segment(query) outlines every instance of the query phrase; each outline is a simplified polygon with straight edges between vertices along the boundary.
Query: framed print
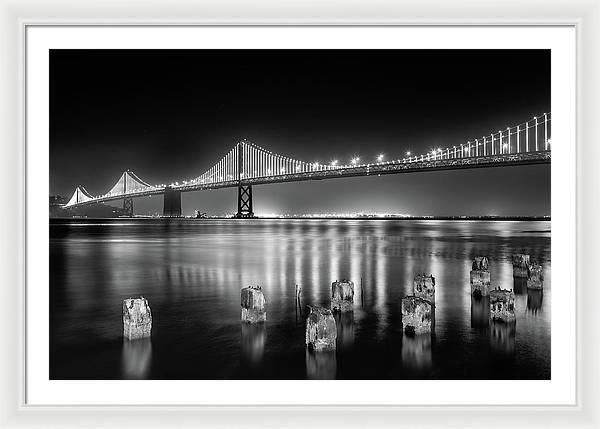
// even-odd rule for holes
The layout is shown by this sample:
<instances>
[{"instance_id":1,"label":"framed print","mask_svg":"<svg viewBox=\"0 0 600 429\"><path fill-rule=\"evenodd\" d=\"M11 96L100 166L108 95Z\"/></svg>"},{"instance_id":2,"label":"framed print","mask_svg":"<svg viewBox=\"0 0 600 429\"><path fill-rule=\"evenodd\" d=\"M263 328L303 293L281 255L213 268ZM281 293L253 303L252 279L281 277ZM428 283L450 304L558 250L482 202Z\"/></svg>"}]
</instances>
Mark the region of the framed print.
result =
<instances>
[{"instance_id":1,"label":"framed print","mask_svg":"<svg viewBox=\"0 0 600 429\"><path fill-rule=\"evenodd\" d=\"M303 426L312 412L329 425L358 426L371 419L381 426L420 421L433 426L449 421L490 426L494 418L530 426L533 421L598 426L597 413L590 405L598 364L593 302L597 293L587 286L592 271L597 227L586 218L598 200L592 193L597 149L589 149L583 136L597 135L596 108L598 55L581 42L598 33L580 20L567 20L569 5L556 3L564 15L539 23L533 10L495 24L491 12L462 22L412 22L400 18L408 4L386 6L398 22L357 21L325 11L326 23L298 15L293 23L283 15L214 21L190 6L195 22L94 20L94 16L74 22L31 18L24 9L7 29L19 58L13 110L3 117L22 145L6 144L6 160L18 160L4 173L20 209L6 212L8 237L21 252L4 258L17 286L7 288L5 302L19 303L5 313L20 332L8 332L17 356L6 362L7 379L20 393L6 390L7 420L33 425L45 414L59 425L76 425L79 417L109 412L116 426L140 419L157 426L168 425L174 415L181 425L279 424L293 416ZM588 5L582 15L598 13L597 5ZM261 417L248 424L247 412Z\"/></svg>"}]
</instances>

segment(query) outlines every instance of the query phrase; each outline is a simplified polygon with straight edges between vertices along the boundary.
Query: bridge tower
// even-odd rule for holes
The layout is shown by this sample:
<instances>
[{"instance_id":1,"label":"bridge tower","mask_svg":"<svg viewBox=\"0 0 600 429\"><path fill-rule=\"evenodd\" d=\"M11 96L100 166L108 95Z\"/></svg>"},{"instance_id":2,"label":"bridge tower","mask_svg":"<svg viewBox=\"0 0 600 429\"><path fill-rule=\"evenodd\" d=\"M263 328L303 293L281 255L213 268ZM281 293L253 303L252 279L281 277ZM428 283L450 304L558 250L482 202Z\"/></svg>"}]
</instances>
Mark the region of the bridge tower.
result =
<instances>
[{"instance_id":1,"label":"bridge tower","mask_svg":"<svg viewBox=\"0 0 600 429\"><path fill-rule=\"evenodd\" d=\"M167 186L164 191L163 198L164 202L163 207L163 217L181 217L181 191L173 188L169 186Z\"/></svg>"},{"instance_id":2,"label":"bridge tower","mask_svg":"<svg viewBox=\"0 0 600 429\"><path fill-rule=\"evenodd\" d=\"M237 161L238 163L237 167L238 191L238 209L235 218L254 218L252 195L252 186L249 184L243 184L242 179L242 174L244 171L244 156L245 142L244 141L237 143Z\"/></svg>"},{"instance_id":3,"label":"bridge tower","mask_svg":"<svg viewBox=\"0 0 600 429\"><path fill-rule=\"evenodd\" d=\"M129 197L130 198L124 198L123 203L123 207L124 215L129 217L133 217L134 213L134 209L133 198Z\"/></svg>"},{"instance_id":4,"label":"bridge tower","mask_svg":"<svg viewBox=\"0 0 600 429\"><path fill-rule=\"evenodd\" d=\"M240 183L238 187L238 210L235 216L237 218L254 218L252 198L252 185L243 185Z\"/></svg>"},{"instance_id":5,"label":"bridge tower","mask_svg":"<svg viewBox=\"0 0 600 429\"><path fill-rule=\"evenodd\" d=\"M133 217L134 211L133 198L129 197L128 198L124 198L123 203L123 207L124 215L129 217ZM127 188L128 176L129 168L123 175L123 194L126 194L128 190Z\"/></svg>"}]
</instances>

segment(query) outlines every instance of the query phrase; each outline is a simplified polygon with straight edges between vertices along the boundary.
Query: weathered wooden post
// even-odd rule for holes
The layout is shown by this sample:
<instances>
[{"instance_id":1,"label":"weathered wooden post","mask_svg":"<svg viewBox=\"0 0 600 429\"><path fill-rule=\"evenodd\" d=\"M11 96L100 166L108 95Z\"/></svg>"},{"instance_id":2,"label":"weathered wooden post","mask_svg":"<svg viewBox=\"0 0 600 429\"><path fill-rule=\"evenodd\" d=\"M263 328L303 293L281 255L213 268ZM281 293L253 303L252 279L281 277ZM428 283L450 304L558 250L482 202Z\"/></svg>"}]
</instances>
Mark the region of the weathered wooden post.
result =
<instances>
[{"instance_id":1,"label":"weathered wooden post","mask_svg":"<svg viewBox=\"0 0 600 429\"><path fill-rule=\"evenodd\" d=\"M528 267L530 263L530 255L526 254L514 254L513 257L513 277L523 278L527 278L527 273Z\"/></svg>"},{"instance_id":2,"label":"weathered wooden post","mask_svg":"<svg viewBox=\"0 0 600 429\"><path fill-rule=\"evenodd\" d=\"M402 324L404 332L415 335L430 333L432 329L433 305L430 301L417 296L406 296L402 301L401 307L402 313Z\"/></svg>"},{"instance_id":3,"label":"weathered wooden post","mask_svg":"<svg viewBox=\"0 0 600 429\"><path fill-rule=\"evenodd\" d=\"M330 351L336 349L337 330L336 323L331 310L321 307L308 306L310 312L307 318L306 325L305 343L308 348L314 351Z\"/></svg>"},{"instance_id":4,"label":"weathered wooden post","mask_svg":"<svg viewBox=\"0 0 600 429\"><path fill-rule=\"evenodd\" d=\"M424 274L417 274L414 279L413 286L413 295L424 299L428 301L432 304L436 303L435 302L435 279L433 275L428 275Z\"/></svg>"},{"instance_id":5,"label":"weathered wooden post","mask_svg":"<svg viewBox=\"0 0 600 429\"><path fill-rule=\"evenodd\" d=\"M535 263L528 266L527 287L528 289L543 290L543 267L540 265Z\"/></svg>"},{"instance_id":6,"label":"weathered wooden post","mask_svg":"<svg viewBox=\"0 0 600 429\"><path fill-rule=\"evenodd\" d=\"M249 286L241 289L241 321L248 323L257 323L266 321L266 301L264 295L260 286Z\"/></svg>"},{"instance_id":7,"label":"weathered wooden post","mask_svg":"<svg viewBox=\"0 0 600 429\"><path fill-rule=\"evenodd\" d=\"M344 312L347 311L353 311L354 286L353 282L346 279L342 279L341 281L336 280L336 281L332 283L331 290L331 310L334 311Z\"/></svg>"},{"instance_id":8,"label":"weathered wooden post","mask_svg":"<svg viewBox=\"0 0 600 429\"><path fill-rule=\"evenodd\" d=\"M123 336L129 340L132 340L151 337L152 322L152 316L150 307L147 300L142 295L138 298L128 298L123 300L122 312L123 318Z\"/></svg>"},{"instance_id":9,"label":"weathered wooden post","mask_svg":"<svg viewBox=\"0 0 600 429\"><path fill-rule=\"evenodd\" d=\"M515 296L512 290L499 289L495 289L490 292L490 317L493 321L498 320L504 322L510 322L515 321L515 317L514 306Z\"/></svg>"},{"instance_id":10,"label":"weathered wooden post","mask_svg":"<svg viewBox=\"0 0 600 429\"><path fill-rule=\"evenodd\" d=\"M491 278L489 268L489 262L487 257L483 256L484 257L475 257L472 264L472 269L470 273L471 293L474 296L485 296L489 295L489 291Z\"/></svg>"}]
</instances>

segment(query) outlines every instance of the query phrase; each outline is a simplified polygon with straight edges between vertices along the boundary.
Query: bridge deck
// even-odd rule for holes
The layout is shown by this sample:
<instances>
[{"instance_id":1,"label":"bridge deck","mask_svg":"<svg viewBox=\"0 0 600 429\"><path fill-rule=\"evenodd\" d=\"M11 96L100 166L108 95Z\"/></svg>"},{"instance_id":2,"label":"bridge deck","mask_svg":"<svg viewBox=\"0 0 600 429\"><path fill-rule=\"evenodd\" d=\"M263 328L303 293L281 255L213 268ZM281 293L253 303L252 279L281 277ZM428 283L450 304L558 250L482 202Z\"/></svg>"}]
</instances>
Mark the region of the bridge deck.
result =
<instances>
[{"instance_id":1,"label":"bridge deck","mask_svg":"<svg viewBox=\"0 0 600 429\"><path fill-rule=\"evenodd\" d=\"M407 162L387 162L363 165L352 167L341 167L318 171L276 175L246 179L241 180L242 185L256 185L339 178L375 176L389 174L397 174L430 171L439 171L459 169L485 168L540 164L546 164L551 162L551 150L544 151L473 157L442 159ZM164 193L164 187L157 187L145 191L102 197L72 205L70 207L80 206L129 198L134 198L160 194ZM184 192L237 187L240 183L237 179L209 184L198 183L177 185L172 188Z\"/></svg>"}]
</instances>

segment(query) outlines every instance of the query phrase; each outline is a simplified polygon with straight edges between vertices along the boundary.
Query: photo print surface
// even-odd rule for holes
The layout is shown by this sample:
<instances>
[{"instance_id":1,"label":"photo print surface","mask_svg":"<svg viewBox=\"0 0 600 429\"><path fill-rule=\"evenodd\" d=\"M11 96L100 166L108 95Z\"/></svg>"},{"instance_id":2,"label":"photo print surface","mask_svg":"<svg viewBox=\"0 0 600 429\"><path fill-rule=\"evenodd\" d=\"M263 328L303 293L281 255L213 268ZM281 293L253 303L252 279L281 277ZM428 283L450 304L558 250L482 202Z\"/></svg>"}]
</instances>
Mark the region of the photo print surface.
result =
<instances>
[{"instance_id":1,"label":"photo print surface","mask_svg":"<svg viewBox=\"0 0 600 429\"><path fill-rule=\"evenodd\" d=\"M550 50L50 50L50 379L65 379L281 379L551 379L551 281L550 164L552 143Z\"/></svg>"}]
</instances>

